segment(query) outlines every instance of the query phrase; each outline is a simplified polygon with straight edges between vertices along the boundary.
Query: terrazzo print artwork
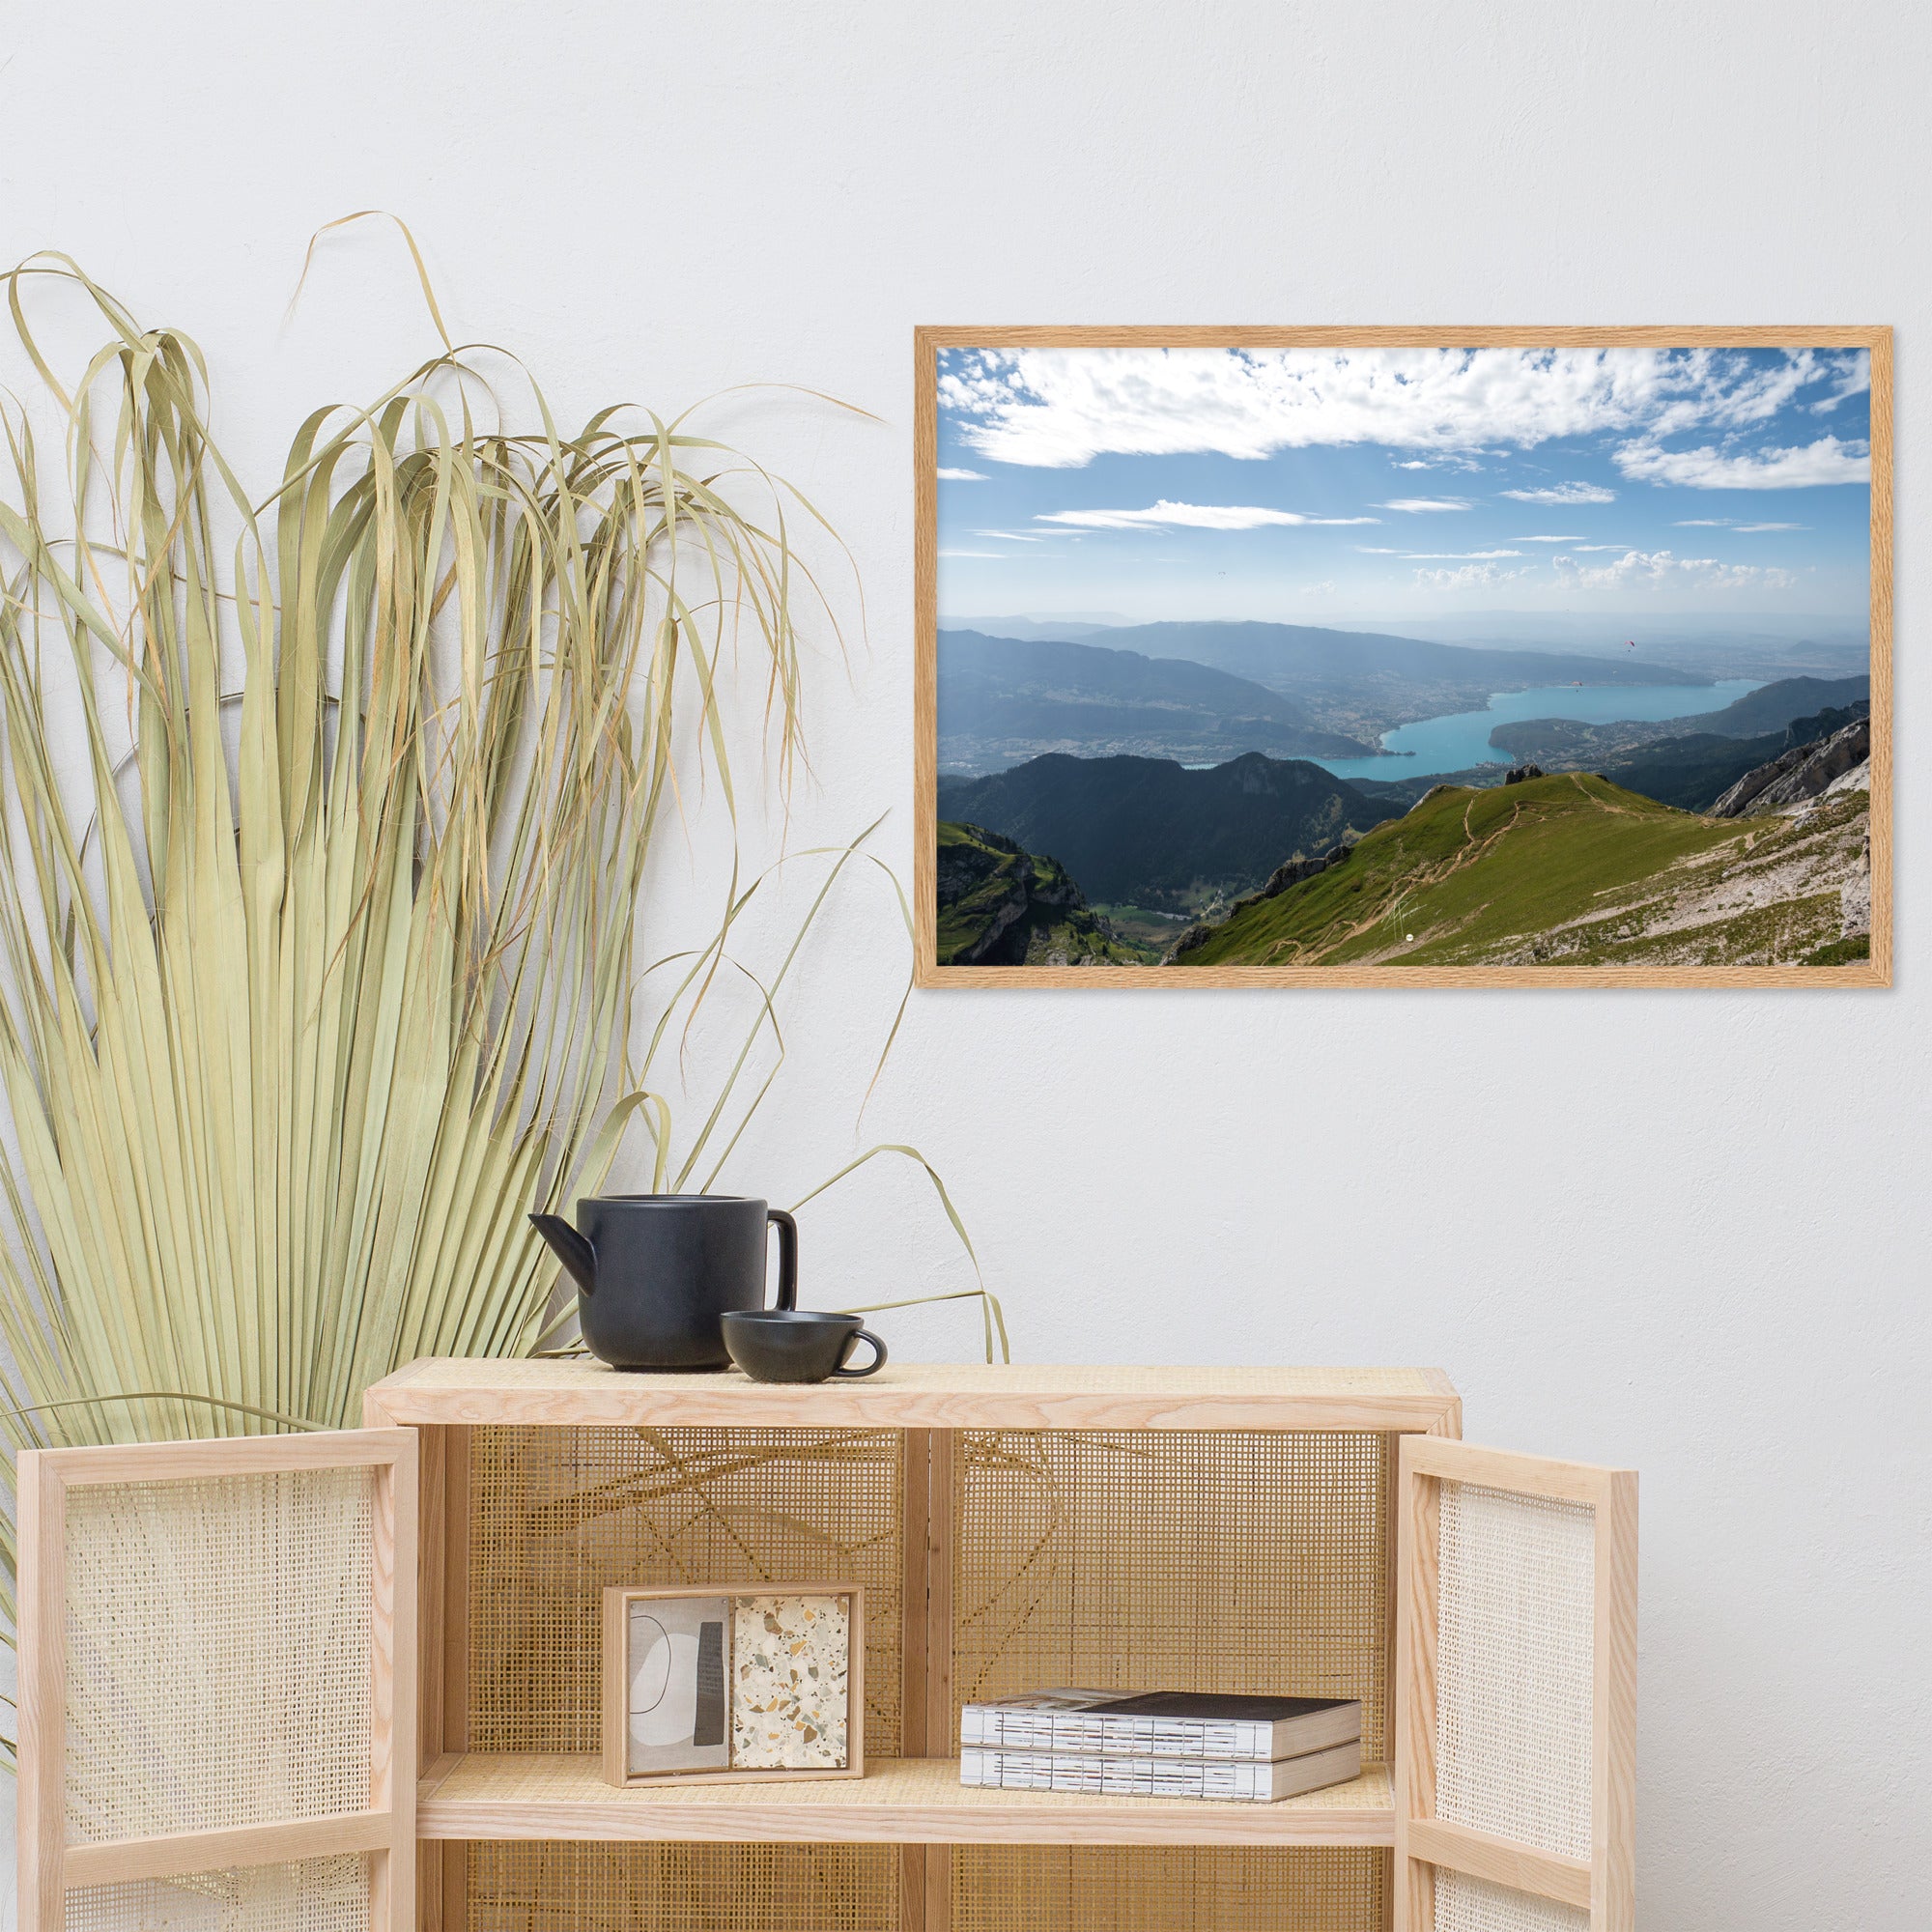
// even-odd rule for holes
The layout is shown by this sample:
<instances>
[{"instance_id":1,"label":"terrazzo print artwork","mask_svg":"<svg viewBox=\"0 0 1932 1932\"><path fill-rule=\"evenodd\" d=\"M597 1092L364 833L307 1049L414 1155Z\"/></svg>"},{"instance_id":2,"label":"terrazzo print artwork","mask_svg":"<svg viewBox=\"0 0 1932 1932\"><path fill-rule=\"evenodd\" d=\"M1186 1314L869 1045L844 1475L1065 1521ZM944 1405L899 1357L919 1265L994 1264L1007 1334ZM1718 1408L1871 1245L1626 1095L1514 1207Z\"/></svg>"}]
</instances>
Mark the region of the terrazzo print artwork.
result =
<instances>
[{"instance_id":1,"label":"terrazzo print artwork","mask_svg":"<svg viewBox=\"0 0 1932 1932\"><path fill-rule=\"evenodd\" d=\"M846 1768L850 1640L849 1600L841 1596L749 1596L736 1600L733 1626L731 1760L735 1770L771 1768L834 1770Z\"/></svg>"}]
</instances>

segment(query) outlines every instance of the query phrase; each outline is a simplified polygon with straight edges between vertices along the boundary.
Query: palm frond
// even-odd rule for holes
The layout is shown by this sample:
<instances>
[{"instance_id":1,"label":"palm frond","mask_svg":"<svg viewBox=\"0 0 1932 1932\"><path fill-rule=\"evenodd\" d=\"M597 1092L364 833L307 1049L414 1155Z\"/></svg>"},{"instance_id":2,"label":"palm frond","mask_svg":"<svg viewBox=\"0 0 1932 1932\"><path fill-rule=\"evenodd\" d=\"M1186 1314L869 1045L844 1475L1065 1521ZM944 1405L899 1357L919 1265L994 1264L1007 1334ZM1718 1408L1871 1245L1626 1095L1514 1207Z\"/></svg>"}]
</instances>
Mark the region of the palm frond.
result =
<instances>
[{"instance_id":1,"label":"palm frond","mask_svg":"<svg viewBox=\"0 0 1932 1932\"><path fill-rule=\"evenodd\" d=\"M803 762L796 604L823 605L786 536L787 490L752 466L765 508L746 510L721 480L735 459L684 424L606 410L567 434L531 383L532 435L478 426L498 413L477 354L449 346L367 408L319 410L299 428L273 494L253 501L212 438L205 359L180 331L146 328L66 257L38 256L5 278L12 325L63 431L57 460L38 447L33 412L0 406L13 485L0 498L0 1085L19 1153L0 1170L7 1237L0 1245L0 1432L11 1446L355 1423L365 1385L420 1353L526 1353L540 1345L555 1269L524 1214L596 1188L639 1109L653 1127L660 1175L713 1177L762 1094L752 1056L792 955L759 987L758 1015L689 1146L671 1156L669 1112L627 1066L638 911L648 862L696 767L736 815L722 662L753 652L765 754L782 781ZM29 318L46 277L85 293L108 338L76 384L61 384ZM734 880L721 932L691 963L686 1009L733 960ZM14 1547L9 1522L0 1561L10 1625Z\"/></svg>"}]
</instances>

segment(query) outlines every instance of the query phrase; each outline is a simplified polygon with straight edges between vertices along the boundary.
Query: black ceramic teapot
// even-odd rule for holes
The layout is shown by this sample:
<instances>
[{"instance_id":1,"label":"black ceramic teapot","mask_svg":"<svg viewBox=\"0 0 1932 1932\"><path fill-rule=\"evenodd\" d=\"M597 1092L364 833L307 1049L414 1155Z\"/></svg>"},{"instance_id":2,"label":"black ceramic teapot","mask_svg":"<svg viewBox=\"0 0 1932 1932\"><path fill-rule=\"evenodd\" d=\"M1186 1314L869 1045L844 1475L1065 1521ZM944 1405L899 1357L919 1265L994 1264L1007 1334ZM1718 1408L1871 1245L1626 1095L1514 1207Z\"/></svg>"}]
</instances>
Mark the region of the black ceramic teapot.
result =
<instances>
[{"instance_id":1,"label":"black ceramic teapot","mask_svg":"<svg viewBox=\"0 0 1932 1932\"><path fill-rule=\"evenodd\" d=\"M790 1310L797 1304L797 1236L792 1215L755 1199L704 1195L635 1195L584 1198L576 1205L576 1229L556 1214L531 1213L530 1220L578 1284L580 1323L585 1345L596 1357L621 1370L719 1371L730 1365L720 1321L725 1312L760 1309L765 1302L768 1225L779 1228L781 1267L777 1308Z\"/></svg>"}]
</instances>

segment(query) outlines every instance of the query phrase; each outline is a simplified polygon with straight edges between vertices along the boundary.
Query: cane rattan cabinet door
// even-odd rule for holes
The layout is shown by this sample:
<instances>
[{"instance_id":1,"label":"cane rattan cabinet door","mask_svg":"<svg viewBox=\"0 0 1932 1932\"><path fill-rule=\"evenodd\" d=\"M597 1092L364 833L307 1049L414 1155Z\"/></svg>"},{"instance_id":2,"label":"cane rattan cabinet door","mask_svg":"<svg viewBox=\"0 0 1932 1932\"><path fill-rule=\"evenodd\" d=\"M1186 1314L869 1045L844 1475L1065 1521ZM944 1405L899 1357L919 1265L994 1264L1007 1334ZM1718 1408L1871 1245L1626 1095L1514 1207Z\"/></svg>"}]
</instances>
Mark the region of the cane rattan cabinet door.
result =
<instances>
[{"instance_id":1,"label":"cane rattan cabinet door","mask_svg":"<svg viewBox=\"0 0 1932 1932\"><path fill-rule=\"evenodd\" d=\"M27 1452L19 1457L19 1869L21 1932L406 1932L414 1922L416 1434L412 1429L374 1430Z\"/></svg>"},{"instance_id":2,"label":"cane rattan cabinet door","mask_svg":"<svg viewBox=\"0 0 1932 1932\"><path fill-rule=\"evenodd\" d=\"M1400 1454L1396 1768L1395 1924L1398 1932L1633 1932L1634 1848L1636 1572L1636 1474L1492 1451L1438 1437L1405 1435Z\"/></svg>"}]
</instances>

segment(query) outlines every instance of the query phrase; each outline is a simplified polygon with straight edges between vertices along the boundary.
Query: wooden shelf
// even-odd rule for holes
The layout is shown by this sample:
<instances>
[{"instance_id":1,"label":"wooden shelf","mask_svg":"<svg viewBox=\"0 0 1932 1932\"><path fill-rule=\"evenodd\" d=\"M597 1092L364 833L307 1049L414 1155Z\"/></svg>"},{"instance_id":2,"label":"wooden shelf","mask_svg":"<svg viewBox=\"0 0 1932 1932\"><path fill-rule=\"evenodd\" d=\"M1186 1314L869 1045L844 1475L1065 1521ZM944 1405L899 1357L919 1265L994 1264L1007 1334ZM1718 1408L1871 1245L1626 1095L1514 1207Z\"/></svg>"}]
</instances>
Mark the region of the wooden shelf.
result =
<instances>
[{"instance_id":1,"label":"wooden shelf","mask_svg":"<svg viewBox=\"0 0 1932 1932\"><path fill-rule=\"evenodd\" d=\"M860 1779L757 1784L692 1783L619 1789L604 1781L594 1756L469 1755L440 1758L419 1783L417 1835L443 1840L547 1839L940 1844L1250 1845L1392 1846L1394 1813L1388 1768L1375 1764L1350 1782L1269 1804L1009 1792L962 1787L954 1759L882 1759Z\"/></svg>"},{"instance_id":2,"label":"wooden shelf","mask_svg":"<svg viewBox=\"0 0 1932 1932\"><path fill-rule=\"evenodd\" d=\"M1204 1368L891 1365L874 1377L802 1386L756 1384L737 1372L679 1375L618 1372L588 1358L547 1360L434 1359L412 1362L368 1390L366 1419L372 1423L458 1426L678 1426L948 1429L1120 1429L1460 1432L1461 1402L1443 1372L1435 1369L1242 1367Z\"/></svg>"}]
</instances>

